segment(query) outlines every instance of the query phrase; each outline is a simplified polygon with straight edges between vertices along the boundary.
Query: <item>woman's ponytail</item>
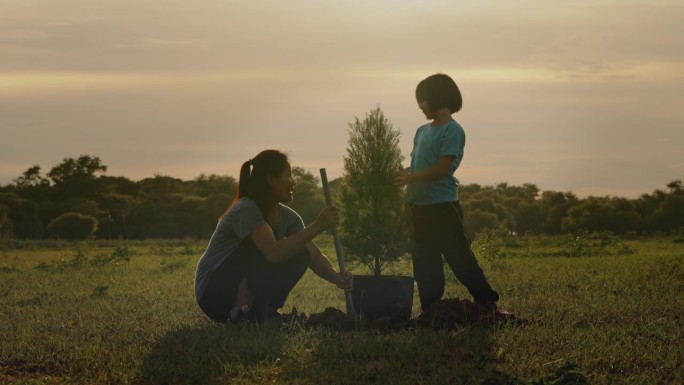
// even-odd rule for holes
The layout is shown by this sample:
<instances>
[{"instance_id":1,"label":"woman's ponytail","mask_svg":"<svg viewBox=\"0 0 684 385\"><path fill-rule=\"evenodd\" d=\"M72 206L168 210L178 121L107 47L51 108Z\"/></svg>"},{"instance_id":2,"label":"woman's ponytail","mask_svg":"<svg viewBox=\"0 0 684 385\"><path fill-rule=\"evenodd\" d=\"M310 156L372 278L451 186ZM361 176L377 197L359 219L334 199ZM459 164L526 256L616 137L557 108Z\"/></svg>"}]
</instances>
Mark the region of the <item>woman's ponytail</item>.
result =
<instances>
[{"instance_id":1,"label":"woman's ponytail","mask_svg":"<svg viewBox=\"0 0 684 385\"><path fill-rule=\"evenodd\" d=\"M252 172L251 169L252 163L251 159L242 164L242 167L240 167L240 178L238 181L237 195L236 193L231 206L241 198L246 197L249 193L249 179Z\"/></svg>"},{"instance_id":2,"label":"woman's ponytail","mask_svg":"<svg viewBox=\"0 0 684 385\"><path fill-rule=\"evenodd\" d=\"M241 198L248 195L250 181L252 160L251 158L250 160L243 163L240 170L240 173L236 195L234 199L224 213L219 217L219 221L223 218L231 207Z\"/></svg>"},{"instance_id":3,"label":"woman's ponytail","mask_svg":"<svg viewBox=\"0 0 684 385\"><path fill-rule=\"evenodd\" d=\"M244 162L240 170L240 174L238 184L237 194L234 200L234 202L245 196L249 195L249 189L251 170L252 160Z\"/></svg>"}]
</instances>

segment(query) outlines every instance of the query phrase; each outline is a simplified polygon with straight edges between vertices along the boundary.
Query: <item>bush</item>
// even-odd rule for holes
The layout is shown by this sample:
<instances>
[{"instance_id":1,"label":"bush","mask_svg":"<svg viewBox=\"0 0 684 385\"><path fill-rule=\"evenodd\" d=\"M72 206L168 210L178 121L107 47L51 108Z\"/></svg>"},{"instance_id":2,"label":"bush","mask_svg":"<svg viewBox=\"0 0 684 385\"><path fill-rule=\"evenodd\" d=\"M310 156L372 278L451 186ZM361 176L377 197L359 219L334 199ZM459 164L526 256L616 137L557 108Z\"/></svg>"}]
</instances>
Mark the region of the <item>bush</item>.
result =
<instances>
[{"instance_id":1,"label":"bush","mask_svg":"<svg viewBox=\"0 0 684 385\"><path fill-rule=\"evenodd\" d=\"M10 208L4 205L0 205L0 239L11 239L13 236L13 226L12 221L10 217Z\"/></svg>"},{"instance_id":2,"label":"bush","mask_svg":"<svg viewBox=\"0 0 684 385\"><path fill-rule=\"evenodd\" d=\"M498 216L493 213L476 209L471 211L468 211L464 221L465 232L469 239L474 240L477 238L477 234L485 230L496 230L502 228L503 226L499 221Z\"/></svg>"},{"instance_id":3,"label":"bush","mask_svg":"<svg viewBox=\"0 0 684 385\"><path fill-rule=\"evenodd\" d=\"M0 214L0 220L6 223L3 227L8 226L8 228L5 232L5 236L14 238L23 239L35 238L41 235L42 229L37 215L38 207L36 203L32 201L11 193L4 193L0 192L0 205L7 207L3 210L4 214Z\"/></svg>"},{"instance_id":4,"label":"bush","mask_svg":"<svg viewBox=\"0 0 684 385\"><path fill-rule=\"evenodd\" d=\"M573 257L578 257L598 255L625 255L634 253L632 249L618 237L609 231L591 233L585 230L569 236L567 255Z\"/></svg>"},{"instance_id":5,"label":"bush","mask_svg":"<svg viewBox=\"0 0 684 385\"><path fill-rule=\"evenodd\" d=\"M52 238L71 240L83 240L93 238L98 228L98 220L94 217L78 213L64 213L50 222L50 223L47 227L48 232Z\"/></svg>"},{"instance_id":6,"label":"bush","mask_svg":"<svg viewBox=\"0 0 684 385\"><path fill-rule=\"evenodd\" d=\"M477 239L473 242L472 249L476 251L479 257L488 262L490 268L498 269L500 266L500 260L507 254L504 232L489 228L483 228L477 235Z\"/></svg>"}]
</instances>

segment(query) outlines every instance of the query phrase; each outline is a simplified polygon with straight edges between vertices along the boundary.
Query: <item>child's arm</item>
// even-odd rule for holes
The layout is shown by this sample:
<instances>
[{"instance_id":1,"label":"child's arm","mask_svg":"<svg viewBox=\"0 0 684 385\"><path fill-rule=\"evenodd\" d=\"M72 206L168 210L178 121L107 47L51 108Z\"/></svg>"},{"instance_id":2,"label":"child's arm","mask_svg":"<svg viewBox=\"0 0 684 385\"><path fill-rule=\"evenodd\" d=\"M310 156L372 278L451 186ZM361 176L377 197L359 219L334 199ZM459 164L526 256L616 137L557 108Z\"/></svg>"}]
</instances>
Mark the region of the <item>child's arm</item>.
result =
<instances>
[{"instance_id":1,"label":"child's arm","mask_svg":"<svg viewBox=\"0 0 684 385\"><path fill-rule=\"evenodd\" d=\"M397 187L401 188L408 184L420 181L426 181L438 179L447 175L449 175L455 156L453 155L440 156L436 165L418 172L412 173L404 172L395 179L395 184Z\"/></svg>"}]
</instances>

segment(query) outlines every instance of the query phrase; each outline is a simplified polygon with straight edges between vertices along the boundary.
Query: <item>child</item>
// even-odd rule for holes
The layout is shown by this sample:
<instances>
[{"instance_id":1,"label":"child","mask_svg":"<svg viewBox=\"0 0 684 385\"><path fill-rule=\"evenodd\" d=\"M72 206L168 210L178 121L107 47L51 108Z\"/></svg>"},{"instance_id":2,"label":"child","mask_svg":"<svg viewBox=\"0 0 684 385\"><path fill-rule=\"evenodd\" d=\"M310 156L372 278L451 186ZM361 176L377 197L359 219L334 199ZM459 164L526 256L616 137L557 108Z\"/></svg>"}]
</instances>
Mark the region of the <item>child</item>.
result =
<instances>
[{"instance_id":1,"label":"child","mask_svg":"<svg viewBox=\"0 0 684 385\"><path fill-rule=\"evenodd\" d=\"M490 286L471 249L470 242L464 231L462 210L458 200L458 181L453 175L463 158L466 134L460 124L453 120L452 115L462 108L461 94L455 82L446 74L435 74L421 81L416 88L416 96L419 107L431 122L418 128L415 136L409 172L404 172L396 178L396 185L400 188L407 185L407 198L412 208L414 247L412 254L414 277L417 283L422 310L426 310L430 305L440 300L444 292L445 281L442 254L459 281L465 285L476 302L495 310L499 295Z\"/></svg>"}]
</instances>

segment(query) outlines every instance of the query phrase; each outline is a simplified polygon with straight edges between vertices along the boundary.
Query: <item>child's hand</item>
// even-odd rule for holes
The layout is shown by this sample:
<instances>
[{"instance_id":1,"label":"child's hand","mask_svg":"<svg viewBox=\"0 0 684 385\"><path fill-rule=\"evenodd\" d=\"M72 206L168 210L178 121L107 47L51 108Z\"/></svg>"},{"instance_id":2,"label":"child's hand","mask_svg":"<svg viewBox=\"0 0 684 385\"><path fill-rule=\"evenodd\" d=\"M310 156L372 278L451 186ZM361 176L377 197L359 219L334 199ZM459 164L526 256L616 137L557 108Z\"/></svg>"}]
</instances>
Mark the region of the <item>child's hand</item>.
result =
<instances>
[{"instance_id":1,"label":"child's hand","mask_svg":"<svg viewBox=\"0 0 684 385\"><path fill-rule=\"evenodd\" d=\"M395 185L396 187L401 189L409 183L410 183L409 176L410 174L406 171L404 170L403 169L395 179Z\"/></svg>"}]
</instances>

